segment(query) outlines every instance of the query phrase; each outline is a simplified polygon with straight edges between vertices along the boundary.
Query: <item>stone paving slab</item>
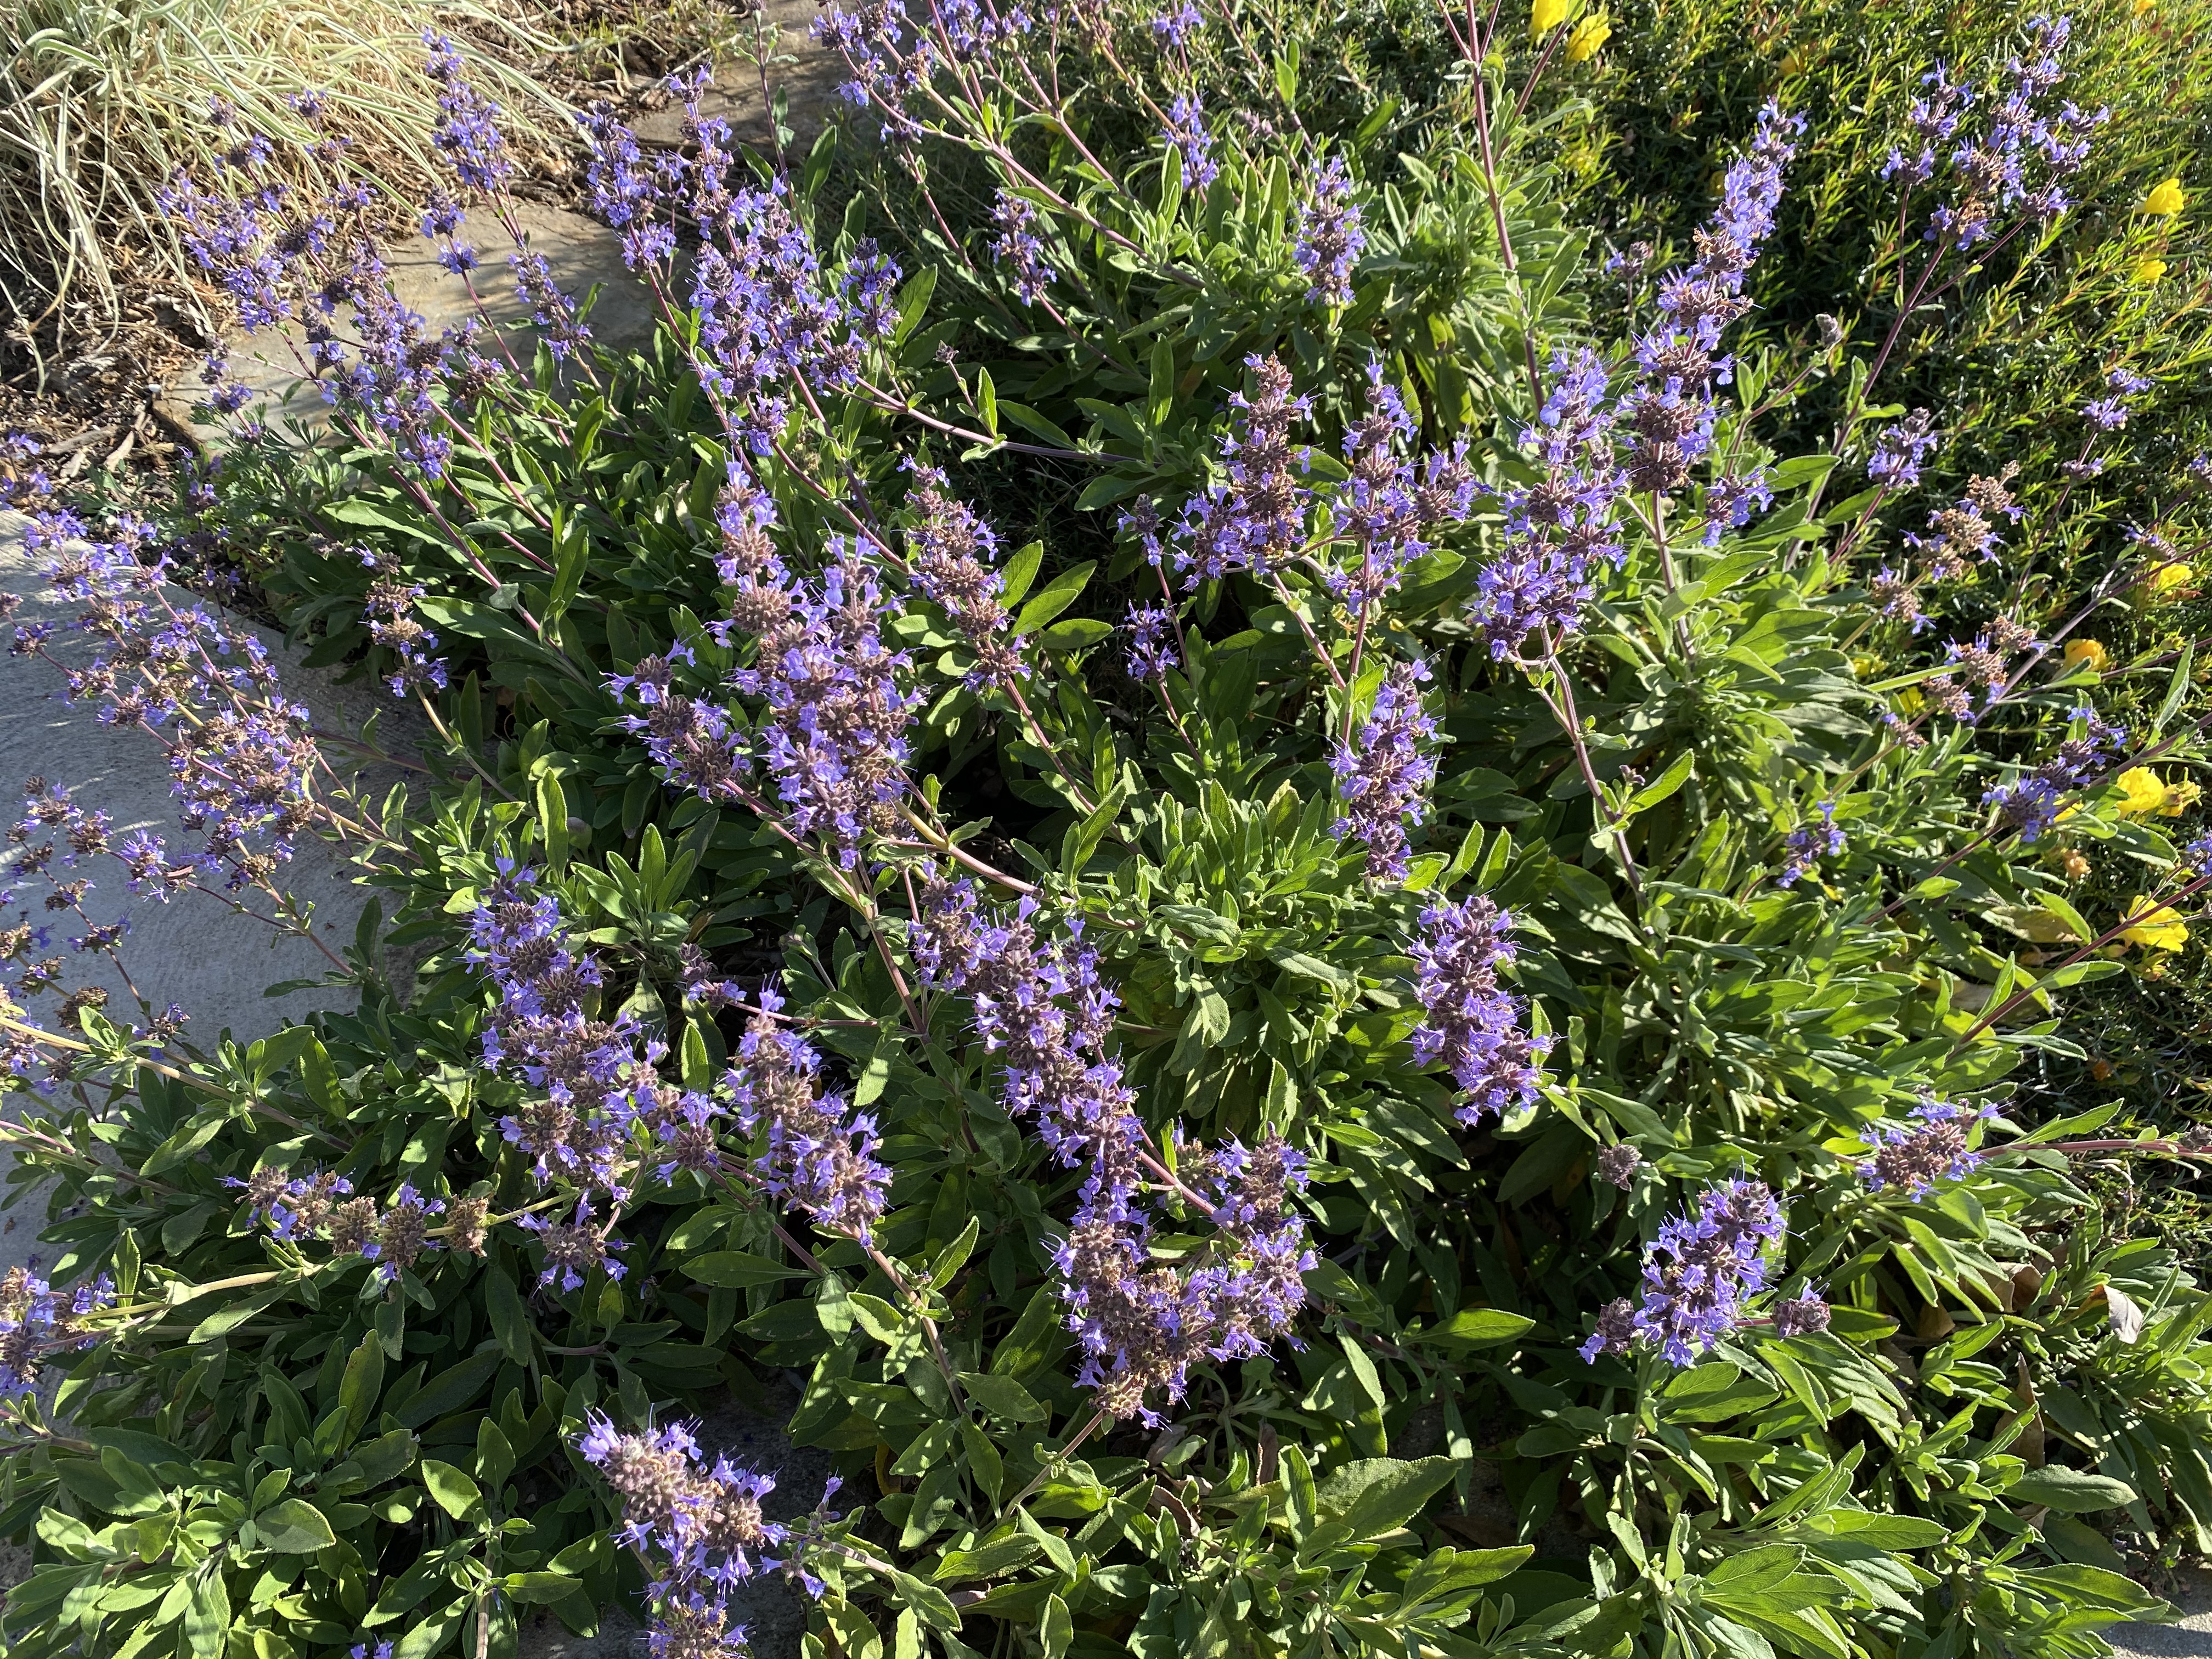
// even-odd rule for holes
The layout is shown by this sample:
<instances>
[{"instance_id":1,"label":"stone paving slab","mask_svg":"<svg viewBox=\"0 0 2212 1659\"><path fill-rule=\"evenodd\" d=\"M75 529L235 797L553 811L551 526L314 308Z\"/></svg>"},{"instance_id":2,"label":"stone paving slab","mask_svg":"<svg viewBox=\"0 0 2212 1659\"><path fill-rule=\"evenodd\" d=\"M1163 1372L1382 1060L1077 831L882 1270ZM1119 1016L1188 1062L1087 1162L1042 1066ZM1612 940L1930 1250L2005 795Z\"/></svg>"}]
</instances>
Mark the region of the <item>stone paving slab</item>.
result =
<instances>
[{"instance_id":1,"label":"stone paving slab","mask_svg":"<svg viewBox=\"0 0 2212 1659\"><path fill-rule=\"evenodd\" d=\"M2118 1655L2143 1656L2145 1659L2212 1659L2212 1570L2193 1567L2182 1569L2152 1583L2151 1589L2179 1608L2182 1617L2172 1624L2128 1624L2111 1627L2105 1634Z\"/></svg>"}]
</instances>

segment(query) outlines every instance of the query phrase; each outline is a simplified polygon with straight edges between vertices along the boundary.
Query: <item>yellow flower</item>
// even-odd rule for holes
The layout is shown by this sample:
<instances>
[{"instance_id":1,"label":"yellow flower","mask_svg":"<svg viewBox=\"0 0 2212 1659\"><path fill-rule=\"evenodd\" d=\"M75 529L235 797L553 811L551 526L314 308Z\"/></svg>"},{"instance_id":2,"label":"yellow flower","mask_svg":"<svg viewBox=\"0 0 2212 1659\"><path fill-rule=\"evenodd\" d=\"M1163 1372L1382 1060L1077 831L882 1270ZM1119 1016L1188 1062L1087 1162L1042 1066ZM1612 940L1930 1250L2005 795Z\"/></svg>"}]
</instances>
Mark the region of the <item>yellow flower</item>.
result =
<instances>
[{"instance_id":1,"label":"yellow flower","mask_svg":"<svg viewBox=\"0 0 2212 1659\"><path fill-rule=\"evenodd\" d=\"M2166 800L2158 809L2160 815L2170 817L2178 817L2201 799L2203 792L2201 786L2192 779L2185 779L2181 781L2166 786Z\"/></svg>"},{"instance_id":2,"label":"yellow flower","mask_svg":"<svg viewBox=\"0 0 2212 1659\"><path fill-rule=\"evenodd\" d=\"M2138 592L2145 599L2151 602L2161 601L2187 587L2194 581L2196 574L2191 565L2183 562L2164 563L2151 573L2139 586Z\"/></svg>"},{"instance_id":3,"label":"yellow flower","mask_svg":"<svg viewBox=\"0 0 2212 1659\"><path fill-rule=\"evenodd\" d=\"M1530 35L1533 40L1547 33L1565 21L1570 9L1570 0L1533 0L1530 21Z\"/></svg>"},{"instance_id":4,"label":"yellow flower","mask_svg":"<svg viewBox=\"0 0 2212 1659\"><path fill-rule=\"evenodd\" d=\"M2140 816L2163 810L2167 799L2167 788L2157 775L2146 768L2137 767L2124 771L2117 781L2121 797L2118 809L2124 816Z\"/></svg>"},{"instance_id":5,"label":"yellow flower","mask_svg":"<svg viewBox=\"0 0 2212 1659\"><path fill-rule=\"evenodd\" d=\"M2146 257L2136 261L2132 270L2130 280L2137 286L2153 286L2162 278L2167 269L2166 262L2155 258Z\"/></svg>"},{"instance_id":6,"label":"yellow flower","mask_svg":"<svg viewBox=\"0 0 2212 1659\"><path fill-rule=\"evenodd\" d=\"M1783 58L1779 66L1781 73L1786 76L1799 75L1804 71L1806 65L1805 57L1799 49L1793 47Z\"/></svg>"},{"instance_id":7,"label":"yellow flower","mask_svg":"<svg viewBox=\"0 0 2212 1659\"><path fill-rule=\"evenodd\" d=\"M2150 949L2164 951L2179 950L2188 941L2188 926L2169 905L2153 905L2146 896L2137 896L2130 902L2121 919L2131 923L2118 935L2123 940Z\"/></svg>"},{"instance_id":8,"label":"yellow flower","mask_svg":"<svg viewBox=\"0 0 2212 1659\"><path fill-rule=\"evenodd\" d=\"M1601 14L1594 14L1578 21L1568 40L1564 54L1568 63L1579 63L1595 55L1609 39L1612 32L1609 22Z\"/></svg>"},{"instance_id":9,"label":"yellow flower","mask_svg":"<svg viewBox=\"0 0 2212 1659\"><path fill-rule=\"evenodd\" d=\"M2084 638L2069 641L2063 648L2063 659L2066 667L2072 668L2085 663L2100 673L2105 671L2109 662L2109 653L2104 644L2094 639Z\"/></svg>"},{"instance_id":10,"label":"yellow flower","mask_svg":"<svg viewBox=\"0 0 2212 1659\"><path fill-rule=\"evenodd\" d=\"M2178 176L2161 180L2148 195L2136 210L2147 216L2159 217L2172 216L2181 212L2187 201Z\"/></svg>"},{"instance_id":11,"label":"yellow flower","mask_svg":"<svg viewBox=\"0 0 2212 1659\"><path fill-rule=\"evenodd\" d=\"M2156 0L2133 0L2132 15L2139 20L2155 9Z\"/></svg>"},{"instance_id":12,"label":"yellow flower","mask_svg":"<svg viewBox=\"0 0 2212 1659\"><path fill-rule=\"evenodd\" d=\"M1897 698L1899 711L1909 717L1918 715L1926 707L1926 696L1915 686L1908 686L1899 690Z\"/></svg>"}]
</instances>

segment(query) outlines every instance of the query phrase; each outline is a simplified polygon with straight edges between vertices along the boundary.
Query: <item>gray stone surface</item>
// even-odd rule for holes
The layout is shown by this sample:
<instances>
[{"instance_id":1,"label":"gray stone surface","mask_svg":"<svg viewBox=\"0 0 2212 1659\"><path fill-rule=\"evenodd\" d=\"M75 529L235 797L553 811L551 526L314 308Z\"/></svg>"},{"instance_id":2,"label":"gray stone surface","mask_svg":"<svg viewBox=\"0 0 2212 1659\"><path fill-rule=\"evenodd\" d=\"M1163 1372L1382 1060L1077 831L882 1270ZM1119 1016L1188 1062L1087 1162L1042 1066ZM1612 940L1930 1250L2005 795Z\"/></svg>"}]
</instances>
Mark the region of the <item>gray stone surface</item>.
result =
<instances>
[{"instance_id":1,"label":"gray stone surface","mask_svg":"<svg viewBox=\"0 0 2212 1659\"><path fill-rule=\"evenodd\" d=\"M70 953L60 926L51 950L67 960L65 986L97 985L109 992L109 1012L122 1019L136 1017L132 984L155 1009L174 1001L191 1017L185 1040L209 1047L225 1030L249 1041L335 1003L341 992L315 988L265 998L264 988L281 981L319 978L331 963L312 943L233 912L210 896L186 890L166 904L127 894L120 866L102 858L80 871L95 884L83 902L95 922L129 917L121 971L104 957ZM79 805L110 812L116 841L142 827L166 836L173 849L190 842L179 826L161 745L148 732L100 725L93 705L60 702L61 672L55 663L33 656L0 655L0 814L12 823L23 784L34 776L68 787ZM311 912L314 932L342 957L368 897L340 850L306 836L282 878L284 889ZM25 596L17 620L57 623L50 653L63 662L84 660L89 644L64 628L76 610L52 592L22 547L21 518L0 514L0 589ZM274 634L260 630L284 669L286 689L313 711L319 727L354 732L375 705L374 686L333 686L327 674L301 669ZM33 1255L39 1221L27 1199L0 1222L0 1271ZM416 729L403 710L384 714L380 738L400 755L410 753ZM379 766L361 775L376 799L400 773ZM25 901L37 903L40 884L25 883Z\"/></svg>"},{"instance_id":2,"label":"gray stone surface","mask_svg":"<svg viewBox=\"0 0 2212 1659\"><path fill-rule=\"evenodd\" d=\"M793 131L792 163L803 157L823 127L838 86L851 77L841 55L811 38L810 27L823 9L815 0L766 0L758 15L767 50L765 71L758 63L732 63L717 68L714 87L701 100L702 113L726 119L738 141L766 149L771 147L769 99L780 91L786 100L787 124ZM642 115L630 124L641 142L653 146L680 143L684 110L673 102Z\"/></svg>"},{"instance_id":3,"label":"gray stone surface","mask_svg":"<svg viewBox=\"0 0 2212 1659\"><path fill-rule=\"evenodd\" d=\"M2212 1570L2191 1566L2153 1578L2148 1587L2178 1607L2183 1617L2171 1624L2130 1624L2112 1627L2105 1633L2117 1653L2156 1659L2212 1659Z\"/></svg>"},{"instance_id":4,"label":"gray stone surface","mask_svg":"<svg viewBox=\"0 0 2212 1659\"><path fill-rule=\"evenodd\" d=\"M421 237L409 237L386 251L396 297L422 317L430 332L460 328L480 315L501 331L526 368L535 335L506 265L513 244L495 220L482 211L471 216L460 237L475 246L482 264L467 283L439 264L439 248ZM601 290L588 321L597 338L616 349L636 346L649 339L654 322L651 295L624 268L617 234L592 220L564 209L525 202L516 204L516 218L529 249L545 257L558 284L580 301L597 283ZM226 343L232 374L254 393L263 417L281 428L289 420L316 428L327 416L324 400L306 376L305 337L296 325L253 333L235 332ZM197 379L189 374L169 387L160 401L163 412L220 448L222 427L195 420L192 411L205 392Z\"/></svg>"}]
</instances>

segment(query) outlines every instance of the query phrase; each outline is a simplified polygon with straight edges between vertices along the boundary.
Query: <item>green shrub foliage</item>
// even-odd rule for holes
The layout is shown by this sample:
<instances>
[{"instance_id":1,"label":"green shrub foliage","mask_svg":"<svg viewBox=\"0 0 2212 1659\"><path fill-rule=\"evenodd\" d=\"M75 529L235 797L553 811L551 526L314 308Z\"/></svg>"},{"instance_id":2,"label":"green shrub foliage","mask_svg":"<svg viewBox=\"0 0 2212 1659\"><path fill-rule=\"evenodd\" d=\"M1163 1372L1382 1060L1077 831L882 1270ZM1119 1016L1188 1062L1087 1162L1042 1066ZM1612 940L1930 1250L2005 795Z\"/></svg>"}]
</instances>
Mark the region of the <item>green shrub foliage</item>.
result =
<instances>
[{"instance_id":1,"label":"green shrub foliage","mask_svg":"<svg viewBox=\"0 0 2212 1659\"><path fill-rule=\"evenodd\" d=\"M2100 1653L2097 1627L2160 1607L2122 1574L2114 1532L2203 1546L2212 1519L2206 1296L2157 1242L2107 1236L2076 1161L2195 1156L2194 1144L2112 1136L2044 1081L2071 1054L2063 997L2183 939L2212 857L2159 768L2194 754L2189 652L2119 712L2074 617L1923 629L2076 507L2000 473L1929 499L1920 430L1836 331L1742 349L1749 284L1808 135L1779 104L1747 121L1686 258L1584 316L1586 241L1562 209L1528 91L1560 40L1454 13L1431 49L1462 57L1443 102L1417 118L1354 87L1306 100L1294 32L1240 7L833 17L856 112L785 170L695 113L680 156L647 155L608 116L587 123L592 185L663 319L649 350L614 354L522 253L536 333L428 335L382 284L377 205L267 191L246 137L222 177L176 181L171 208L251 322L292 328L329 419L285 436L255 424L160 518L92 528L26 467L9 484L94 641L67 685L170 746L189 842L111 838L87 803L38 796L24 825L157 897L198 885L283 926L292 838L337 836L380 896L332 975L359 1003L242 1048L73 994L11 933L22 1178L53 1181L51 1265L0 1285L10 1449L1 1527L37 1540L3 1623L11 1655L507 1655L534 1606L579 1628L639 1597L666 1656L734 1652L743 1598L780 1573L811 1594L810 1654L1679 1654L1849 1659ZM1979 94L1917 203L1942 253L2038 228L2094 128L2066 114L2064 29L2039 21L1969 65ZM151 575L242 579L324 662L359 664L427 721L416 781L370 803L222 618ZM513 223L494 112L433 52L459 198L427 226L460 273L484 264L465 228ZM682 1426L729 1389L836 1461L842 1488L769 1494ZM1843 453L1774 448L1804 387L1838 381L1856 402ZM2157 593L2186 556L2154 535L2112 559L2103 592ZM2062 854L2140 871L2128 902L2084 913ZM2113 429L2142 388L2119 378L2090 427Z\"/></svg>"}]
</instances>

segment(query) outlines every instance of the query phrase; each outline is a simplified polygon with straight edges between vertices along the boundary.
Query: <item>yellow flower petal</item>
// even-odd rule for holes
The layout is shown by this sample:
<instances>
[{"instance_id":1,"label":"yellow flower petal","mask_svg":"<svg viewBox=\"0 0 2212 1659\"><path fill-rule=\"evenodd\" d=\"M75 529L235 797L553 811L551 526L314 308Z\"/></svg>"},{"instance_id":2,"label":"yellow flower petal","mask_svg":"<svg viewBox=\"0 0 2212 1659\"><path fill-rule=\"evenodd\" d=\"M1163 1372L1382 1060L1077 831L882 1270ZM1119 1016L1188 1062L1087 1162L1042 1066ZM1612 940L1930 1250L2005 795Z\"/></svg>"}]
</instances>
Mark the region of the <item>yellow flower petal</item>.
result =
<instances>
[{"instance_id":1,"label":"yellow flower petal","mask_svg":"<svg viewBox=\"0 0 2212 1659\"><path fill-rule=\"evenodd\" d=\"M2130 279L2136 286L2153 286L2164 276L2168 267L2166 262L2160 258L2146 257L2138 260L2132 269Z\"/></svg>"},{"instance_id":2,"label":"yellow flower petal","mask_svg":"<svg viewBox=\"0 0 2212 1659\"><path fill-rule=\"evenodd\" d=\"M2160 217L2171 216L2181 213L2187 200L2178 176L2166 179L2154 186L2139 206L2138 211L2147 216Z\"/></svg>"},{"instance_id":3,"label":"yellow flower petal","mask_svg":"<svg viewBox=\"0 0 2212 1659\"><path fill-rule=\"evenodd\" d=\"M2180 950L2189 939L2187 925L2169 905L2154 905L2147 897L2138 895L2130 902L2120 919L2131 923L2118 935L2122 940L2150 949L2169 951Z\"/></svg>"},{"instance_id":4,"label":"yellow flower petal","mask_svg":"<svg viewBox=\"0 0 2212 1659\"><path fill-rule=\"evenodd\" d=\"M1557 27L1565 21L1570 9L1570 0L1533 0L1530 20L1530 34L1532 39L1539 37Z\"/></svg>"},{"instance_id":5,"label":"yellow flower petal","mask_svg":"<svg viewBox=\"0 0 2212 1659\"><path fill-rule=\"evenodd\" d=\"M2116 781L2121 796L2117 807L2123 815L2134 816L2147 814L2162 810L2167 799L2167 787L2157 775L2148 769L2138 767L2124 771Z\"/></svg>"},{"instance_id":6,"label":"yellow flower petal","mask_svg":"<svg viewBox=\"0 0 2212 1659\"><path fill-rule=\"evenodd\" d=\"M2142 599L2150 602L2163 601L2190 587L2196 580L2196 571L2187 562L2177 562L2163 564L2151 573L2138 586L2136 592Z\"/></svg>"},{"instance_id":7,"label":"yellow flower petal","mask_svg":"<svg viewBox=\"0 0 2212 1659\"><path fill-rule=\"evenodd\" d=\"M1608 21L1601 14L1584 17L1575 27L1569 38L1564 55L1568 63L1582 62L1595 55L1610 37L1612 31Z\"/></svg>"},{"instance_id":8,"label":"yellow flower petal","mask_svg":"<svg viewBox=\"0 0 2212 1659\"><path fill-rule=\"evenodd\" d=\"M2063 660L2066 666L2070 668L2085 664L2101 674L2109 664L2109 653L2103 642L2092 639L2084 638L2069 641L2063 648Z\"/></svg>"},{"instance_id":9,"label":"yellow flower petal","mask_svg":"<svg viewBox=\"0 0 2212 1659\"><path fill-rule=\"evenodd\" d=\"M2177 818L2202 798L2202 787L2192 778L2166 786L2166 800L2158 809L2160 815Z\"/></svg>"}]
</instances>

